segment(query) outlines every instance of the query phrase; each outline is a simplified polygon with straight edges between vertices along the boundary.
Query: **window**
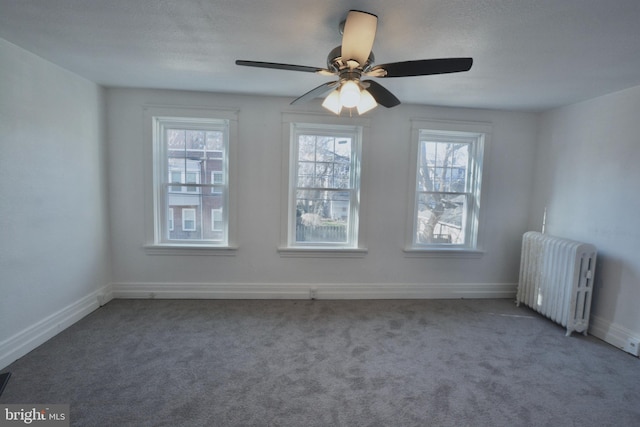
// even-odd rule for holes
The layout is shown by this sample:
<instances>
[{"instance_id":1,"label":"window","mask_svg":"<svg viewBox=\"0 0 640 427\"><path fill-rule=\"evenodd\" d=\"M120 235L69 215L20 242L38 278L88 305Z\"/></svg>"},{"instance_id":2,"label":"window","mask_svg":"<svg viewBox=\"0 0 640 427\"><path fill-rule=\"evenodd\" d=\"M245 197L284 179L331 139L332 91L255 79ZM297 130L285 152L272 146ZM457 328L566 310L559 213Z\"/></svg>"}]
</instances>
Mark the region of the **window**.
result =
<instances>
[{"instance_id":1,"label":"window","mask_svg":"<svg viewBox=\"0 0 640 427\"><path fill-rule=\"evenodd\" d=\"M198 178L199 174L199 172L189 171L186 172L186 177L185 182L188 184L198 184L199 182ZM198 192L199 188L198 187L193 185L190 185L185 187L187 192ZM194 164L194 162L190 161L192 162L188 162L193 168Z\"/></svg>"},{"instance_id":2,"label":"window","mask_svg":"<svg viewBox=\"0 0 640 427\"><path fill-rule=\"evenodd\" d=\"M218 185L223 183L224 181L224 176L223 172L219 171L212 171L211 174L211 182ZM214 193L217 191L216 187L212 187L210 192Z\"/></svg>"},{"instance_id":3,"label":"window","mask_svg":"<svg viewBox=\"0 0 640 427\"><path fill-rule=\"evenodd\" d=\"M212 182L215 184L219 184L223 183L224 179L223 174L222 172L214 172L216 171L212 172Z\"/></svg>"},{"instance_id":4,"label":"window","mask_svg":"<svg viewBox=\"0 0 640 427\"><path fill-rule=\"evenodd\" d=\"M230 120L226 119L180 117L180 116L155 116L151 116L153 132L153 141L154 197L153 204L155 213L153 246L229 246L229 220L228 213L230 209L229 184L229 156Z\"/></svg>"},{"instance_id":5,"label":"window","mask_svg":"<svg viewBox=\"0 0 640 427\"><path fill-rule=\"evenodd\" d=\"M223 227L222 214L222 209L212 209L211 215L212 221L212 231L222 231Z\"/></svg>"},{"instance_id":6,"label":"window","mask_svg":"<svg viewBox=\"0 0 640 427\"><path fill-rule=\"evenodd\" d=\"M182 231L196 231L196 210L192 208L183 208L182 211Z\"/></svg>"},{"instance_id":7,"label":"window","mask_svg":"<svg viewBox=\"0 0 640 427\"><path fill-rule=\"evenodd\" d=\"M290 123L288 201L287 246L291 248L358 248L358 230L360 206L360 151L363 127L357 126L316 124Z\"/></svg>"},{"instance_id":8,"label":"window","mask_svg":"<svg viewBox=\"0 0 640 427\"><path fill-rule=\"evenodd\" d=\"M171 170L170 173L170 182L173 183L181 183L182 181L182 174L180 170ZM178 192L182 191L182 187L180 186L170 186L170 191L174 192Z\"/></svg>"},{"instance_id":9,"label":"window","mask_svg":"<svg viewBox=\"0 0 640 427\"><path fill-rule=\"evenodd\" d=\"M420 122L414 121L412 134L414 139L412 178L414 185L414 207L411 217L411 230L410 249L419 250L476 250L478 246L478 233L483 151L489 129L486 124L473 124L429 122ZM480 131L470 131L479 126Z\"/></svg>"}]
</instances>

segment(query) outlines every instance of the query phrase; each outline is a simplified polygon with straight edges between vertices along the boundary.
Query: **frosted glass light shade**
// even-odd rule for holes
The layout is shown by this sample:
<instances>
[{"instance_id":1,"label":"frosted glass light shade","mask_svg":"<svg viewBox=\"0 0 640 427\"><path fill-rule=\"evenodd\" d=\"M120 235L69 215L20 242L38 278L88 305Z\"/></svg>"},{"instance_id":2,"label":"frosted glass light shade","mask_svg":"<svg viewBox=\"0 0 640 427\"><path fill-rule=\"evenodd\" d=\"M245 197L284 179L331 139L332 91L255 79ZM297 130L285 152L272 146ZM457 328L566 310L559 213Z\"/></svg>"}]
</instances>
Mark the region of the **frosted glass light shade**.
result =
<instances>
[{"instance_id":1,"label":"frosted glass light shade","mask_svg":"<svg viewBox=\"0 0 640 427\"><path fill-rule=\"evenodd\" d=\"M360 100L357 106L357 110L359 115L361 115L373 109L378 105L376 101L370 93L366 90L362 90L360 94Z\"/></svg>"},{"instance_id":2,"label":"frosted glass light shade","mask_svg":"<svg viewBox=\"0 0 640 427\"><path fill-rule=\"evenodd\" d=\"M342 104L340 100L340 93L338 90L334 90L326 97L322 104L323 107L336 114L340 114L342 108Z\"/></svg>"},{"instance_id":3,"label":"frosted glass light shade","mask_svg":"<svg viewBox=\"0 0 640 427\"><path fill-rule=\"evenodd\" d=\"M357 83L353 81L349 80L349 81L344 82L340 90L340 100L343 106L347 108L352 108L357 106L360 101L360 89Z\"/></svg>"}]
</instances>

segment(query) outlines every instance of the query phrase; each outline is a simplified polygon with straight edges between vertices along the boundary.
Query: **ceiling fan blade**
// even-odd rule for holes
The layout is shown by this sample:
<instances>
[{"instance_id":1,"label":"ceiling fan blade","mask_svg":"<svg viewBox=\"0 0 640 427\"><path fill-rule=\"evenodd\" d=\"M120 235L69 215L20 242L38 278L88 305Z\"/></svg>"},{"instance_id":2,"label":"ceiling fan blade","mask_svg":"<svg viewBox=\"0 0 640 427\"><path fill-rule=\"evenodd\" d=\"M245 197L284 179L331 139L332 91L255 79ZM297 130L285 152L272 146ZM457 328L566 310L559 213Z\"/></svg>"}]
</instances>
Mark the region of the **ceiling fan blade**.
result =
<instances>
[{"instance_id":1,"label":"ceiling fan blade","mask_svg":"<svg viewBox=\"0 0 640 427\"><path fill-rule=\"evenodd\" d=\"M358 62L360 66L364 66L370 55L374 42L377 26L377 16L366 12L350 10L345 21L342 42L342 59L346 61L350 60L354 60Z\"/></svg>"},{"instance_id":2,"label":"ceiling fan blade","mask_svg":"<svg viewBox=\"0 0 640 427\"><path fill-rule=\"evenodd\" d=\"M292 101L291 105L305 102L309 101L326 93L335 88L339 83L338 81L333 81L331 82L325 83L315 88Z\"/></svg>"},{"instance_id":3,"label":"ceiling fan blade","mask_svg":"<svg viewBox=\"0 0 640 427\"><path fill-rule=\"evenodd\" d=\"M244 60L235 60L236 65L264 68L308 72L326 74L334 75L334 72L324 68L298 65L287 64L267 62L254 61Z\"/></svg>"},{"instance_id":4,"label":"ceiling fan blade","mask_svg":"<svg viewBox=\"0 0 640 427\"><path fill-rule=\"evenodd\" d=\"M378 104L382 105L385 107L390 108L398 105L402 102L397 98L389 91L381 85L376 82L372 80L366 80L362 82L369 85L367 91L371 94Z\"/></svg>"},{"instance_id":5,"label":"ceiling fan blade","mask_svg":"<svg viewBox=\"0 0 640 427\"><path fill-rule=\"evenodd\" d=\"M444 59L431 59L408 61L385 64L377 65L365 74L371 74L380 77L402 77L417 76L437 74L452 73L468 71L471 67L473 63L473 58L448 58ZM379 75L376 72L383 69L386 73Z\"/></svg>"}]
</instances>

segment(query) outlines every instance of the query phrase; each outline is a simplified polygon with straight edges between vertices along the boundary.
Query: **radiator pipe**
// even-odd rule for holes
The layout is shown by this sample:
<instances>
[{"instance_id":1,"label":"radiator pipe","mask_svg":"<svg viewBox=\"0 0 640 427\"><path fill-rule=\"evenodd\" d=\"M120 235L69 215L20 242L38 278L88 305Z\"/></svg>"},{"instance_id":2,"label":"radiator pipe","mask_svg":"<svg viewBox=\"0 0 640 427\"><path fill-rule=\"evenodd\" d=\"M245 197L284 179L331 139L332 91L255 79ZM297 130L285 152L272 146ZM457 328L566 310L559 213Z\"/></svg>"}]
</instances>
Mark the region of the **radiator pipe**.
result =
<instances>
[{"instance_id":1,"label":"radiator pipe","mask_svg":"<svg viewBox=\"0 0 640 427\"><path fill-rule=\"evenodd\" d=\"M544 234L545 234L546 223L547 209L545 206L543 214L542 227L541 233Z\"/></svg>"}]
</instances>

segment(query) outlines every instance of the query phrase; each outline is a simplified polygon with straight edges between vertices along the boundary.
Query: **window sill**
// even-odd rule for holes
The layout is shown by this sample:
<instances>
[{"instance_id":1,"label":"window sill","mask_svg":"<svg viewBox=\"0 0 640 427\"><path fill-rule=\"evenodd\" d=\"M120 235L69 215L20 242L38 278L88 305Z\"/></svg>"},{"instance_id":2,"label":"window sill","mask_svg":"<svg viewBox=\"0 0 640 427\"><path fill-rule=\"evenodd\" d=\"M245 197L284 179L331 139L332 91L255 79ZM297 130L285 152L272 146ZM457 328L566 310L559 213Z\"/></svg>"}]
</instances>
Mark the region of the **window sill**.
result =
<instances>
[{"instance_id":1,"label":"window sill","mask_svg":"<svg viewBox=\"0 0 640 427\"><path fill-rule=\"evenodd\" d=\"M144 250L147 255L182 255L215 256L235 256L237 251L237 247L222 246L192 245L160 244L150 244L144 246Z\"/></svg>"},{"instance_id":2,"label":"window sill","mask_svg":"<svg viewBox=\"0 0 640 427\"><path fill-rule=\"evenodd\" d=\"M479 249L457 248L405 248L403 250L405 258L481 258L485 252Z\"/></svg>"},{"instance_id":3,"label":"window sill","mask_svg":"<svg viewBox=\"0 0 640 427\"><path fill-rule=\"evenodd\" d=\"M368 251L366 248L339 248L333 247L321 248L315 247L311 248L297 247L279 247L278 252L281 257L290 258L364 258Z\"/></svg>"}]
</instances>

